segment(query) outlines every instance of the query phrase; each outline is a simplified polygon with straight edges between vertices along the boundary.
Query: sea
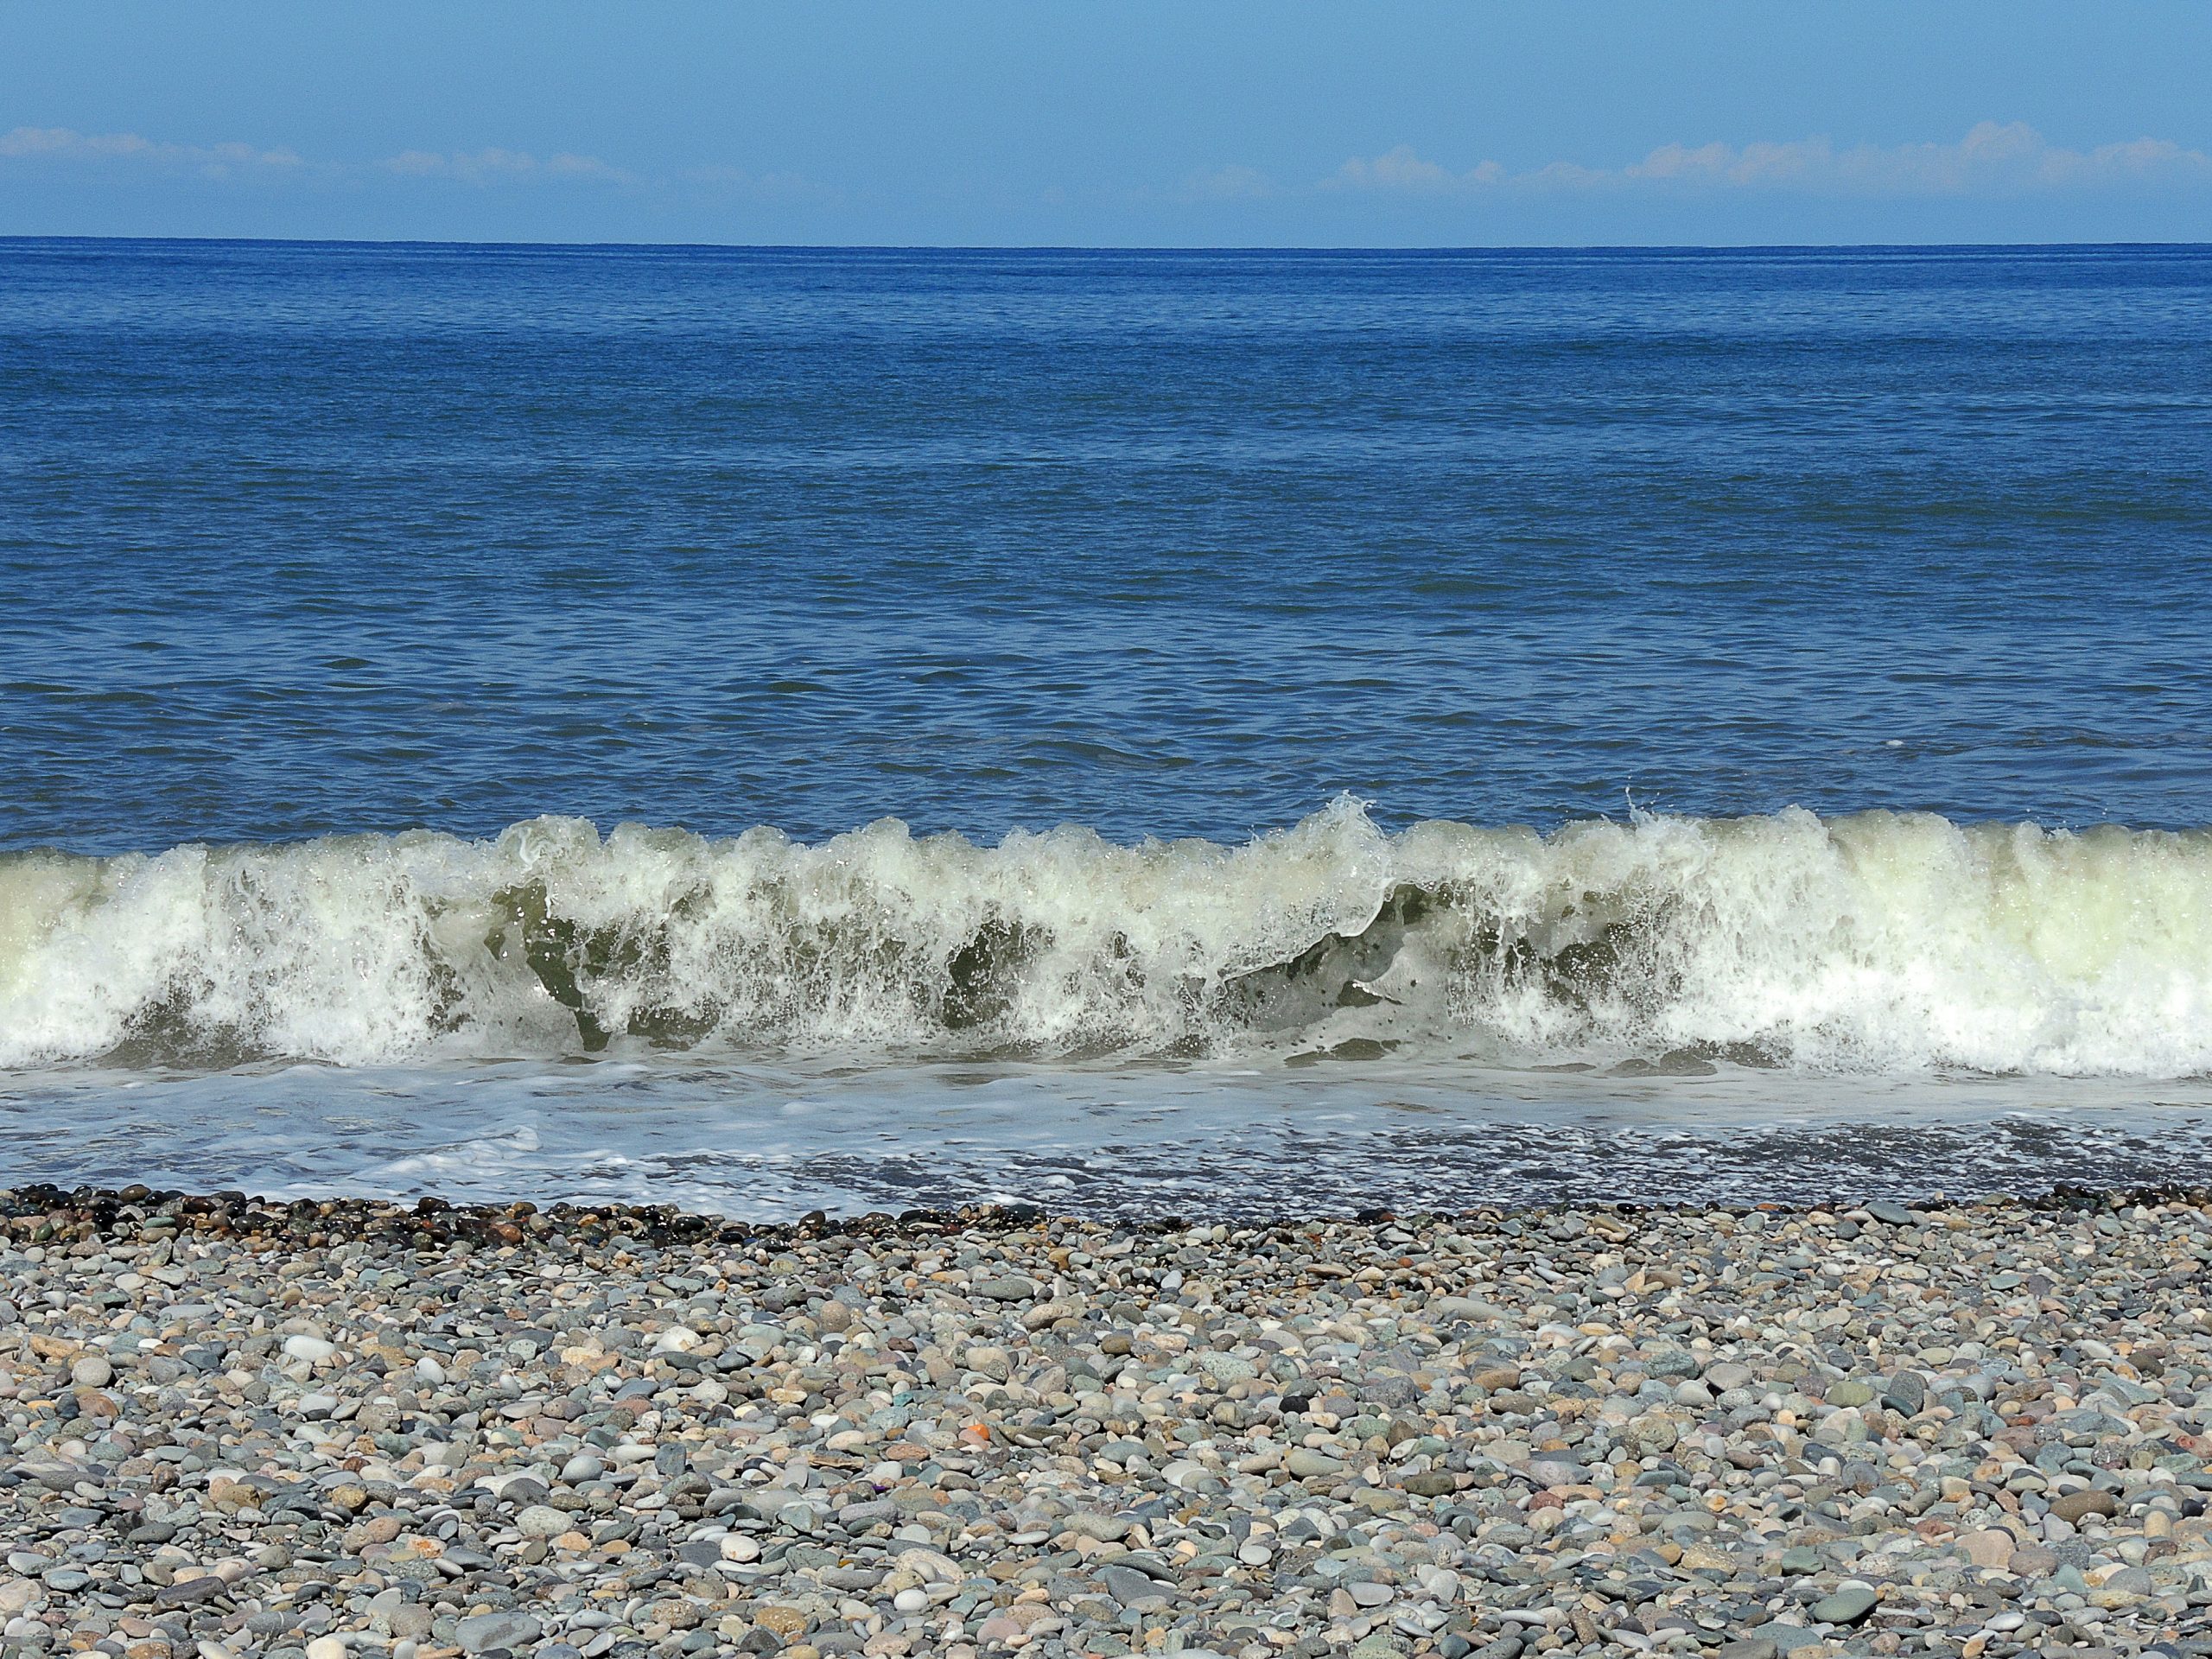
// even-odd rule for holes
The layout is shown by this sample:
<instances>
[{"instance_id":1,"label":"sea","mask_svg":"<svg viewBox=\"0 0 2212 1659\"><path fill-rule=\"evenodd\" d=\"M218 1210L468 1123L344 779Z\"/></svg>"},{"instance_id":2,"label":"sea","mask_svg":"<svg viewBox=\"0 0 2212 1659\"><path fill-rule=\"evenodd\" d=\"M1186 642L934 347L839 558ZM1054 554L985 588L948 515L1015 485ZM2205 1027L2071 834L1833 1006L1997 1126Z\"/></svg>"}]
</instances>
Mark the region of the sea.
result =
<instances>
[{"instance_id":1,"label":"sea","mask_svg":"<svg viewBox=\"0 0 2212 1659\"><path fill-rule=\"evenodd\" d=\"M2212 1181L2212 250L2191 246L1316 252L733 249L0 240L0 1181L682 1205L754 1218L1002 1202L1099 1215L1314 1215L1564 1200L1796 1202Z\"/></svg>"}]
</instances>

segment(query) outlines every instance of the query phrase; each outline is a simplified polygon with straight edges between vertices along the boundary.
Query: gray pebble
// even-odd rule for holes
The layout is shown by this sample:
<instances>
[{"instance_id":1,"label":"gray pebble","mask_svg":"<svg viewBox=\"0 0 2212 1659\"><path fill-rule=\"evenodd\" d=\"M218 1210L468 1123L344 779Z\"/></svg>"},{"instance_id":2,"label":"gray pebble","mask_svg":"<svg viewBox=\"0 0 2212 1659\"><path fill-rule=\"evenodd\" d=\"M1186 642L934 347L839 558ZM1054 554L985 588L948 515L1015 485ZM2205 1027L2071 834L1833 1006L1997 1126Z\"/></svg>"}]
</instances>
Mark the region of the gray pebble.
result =
<instances>
[{"instance_id":1,"label":"gray pebble","mask_svg":"<svg viewBox=\"0 0 2212 1659\"><path fill-rule=\"evenodd\" d=\"M1815 1603L1810 1609L1811 1617L1817 1621L1833 1624L1854 1625L1870 1616L1878 1602L1875 1592L1864 1586L1851 1586L1842 1588Z\"/></svg>"}]
</instances>

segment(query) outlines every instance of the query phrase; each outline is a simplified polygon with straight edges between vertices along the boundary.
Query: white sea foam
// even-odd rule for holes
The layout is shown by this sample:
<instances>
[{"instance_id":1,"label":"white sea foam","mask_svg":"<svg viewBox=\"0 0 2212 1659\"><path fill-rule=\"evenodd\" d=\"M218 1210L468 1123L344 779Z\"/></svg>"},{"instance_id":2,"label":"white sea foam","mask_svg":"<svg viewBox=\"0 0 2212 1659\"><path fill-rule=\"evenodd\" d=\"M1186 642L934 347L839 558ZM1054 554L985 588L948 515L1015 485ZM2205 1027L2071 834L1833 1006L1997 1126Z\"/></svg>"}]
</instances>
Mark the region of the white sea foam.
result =
<instances>
[{"instance_id":1,"label":"white sea foam","mask_svg":"<svg viewBox=\"0 0 2212 1659\"><path fill-rule=\"evenodd\" d=\"M542 818L480 842L424 833L95 859L42 853L0 857L0 1065L202 1063L284 1056L361 1065L652 1047L758 1053L1106 1055L1218 1054L1465 1056L1489 1063L1694 1065L1700 1056L1834 1072L1972 1071L2171 1077L2212 1072L2212 836L2101 830L2075 834L1890 814L1577 823L1551 835L1431 822L1389 836L1350 801L1236 849L1192 841L1119 846L1072 827L982 848L953 836L917 839L888 820L813 847L762 829L734 839Z\"/></svg>"}]
</instances>

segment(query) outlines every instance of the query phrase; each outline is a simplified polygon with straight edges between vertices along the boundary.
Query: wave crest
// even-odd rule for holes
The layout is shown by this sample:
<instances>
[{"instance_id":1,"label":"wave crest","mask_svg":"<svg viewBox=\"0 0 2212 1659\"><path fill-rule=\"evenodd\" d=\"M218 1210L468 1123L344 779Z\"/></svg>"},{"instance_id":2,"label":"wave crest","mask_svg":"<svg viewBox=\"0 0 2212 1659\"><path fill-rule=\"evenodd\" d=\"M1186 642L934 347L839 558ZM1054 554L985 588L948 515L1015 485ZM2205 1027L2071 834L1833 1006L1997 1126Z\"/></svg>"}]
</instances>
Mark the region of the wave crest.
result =
<instances>
[{"instance_id":1,"label":"wave crest","mask_svg":"<svg viewBox=\"0 0 2212 1659\"><path fill-rule=\"evenodd\" d=\"M917 838L892 819L810 846L762 828L734 839L543 817L478 842L423 831L99 859L39 851L0 857L0 1064L227 1064L281 1057L357 1064L649 1048L907 1056L1431 1055L1495 1064L1696 1069L1713 1058L1825 1071L2186 1077L2212 1070L2212 836L2101 829L2077 834L1889 813L1576 823L1553 834L1435 822L1386 836L1348 798L1293 827L1233 849L1196 840L1117 845L1072 826L982 848L954 835Z\"/></svg>"}]
</instances>

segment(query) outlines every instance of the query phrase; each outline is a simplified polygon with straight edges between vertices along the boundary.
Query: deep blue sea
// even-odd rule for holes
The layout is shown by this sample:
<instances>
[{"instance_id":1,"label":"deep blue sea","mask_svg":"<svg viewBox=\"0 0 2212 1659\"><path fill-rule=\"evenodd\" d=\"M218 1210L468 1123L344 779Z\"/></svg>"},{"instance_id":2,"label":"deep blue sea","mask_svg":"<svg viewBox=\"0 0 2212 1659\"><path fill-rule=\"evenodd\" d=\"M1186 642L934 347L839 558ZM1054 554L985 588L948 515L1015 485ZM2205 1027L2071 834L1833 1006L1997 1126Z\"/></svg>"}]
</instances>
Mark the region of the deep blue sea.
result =
<instances>
[{"instance_id":1,"label":"deep blue sea","mask_svg":"<svg viewBox=\"0 0 2212 1659\"><path fill-rule=\"evenodd\" d=\"M0 240L0 1167L22 1177L333 1190L653 1197L755 1214L1010 1197L1090 1209L1343 1208L1559 1194L1796 1196L2212 1175L2212 248L1395 253L770 251Z\"/></svg>"}]
</instances>

